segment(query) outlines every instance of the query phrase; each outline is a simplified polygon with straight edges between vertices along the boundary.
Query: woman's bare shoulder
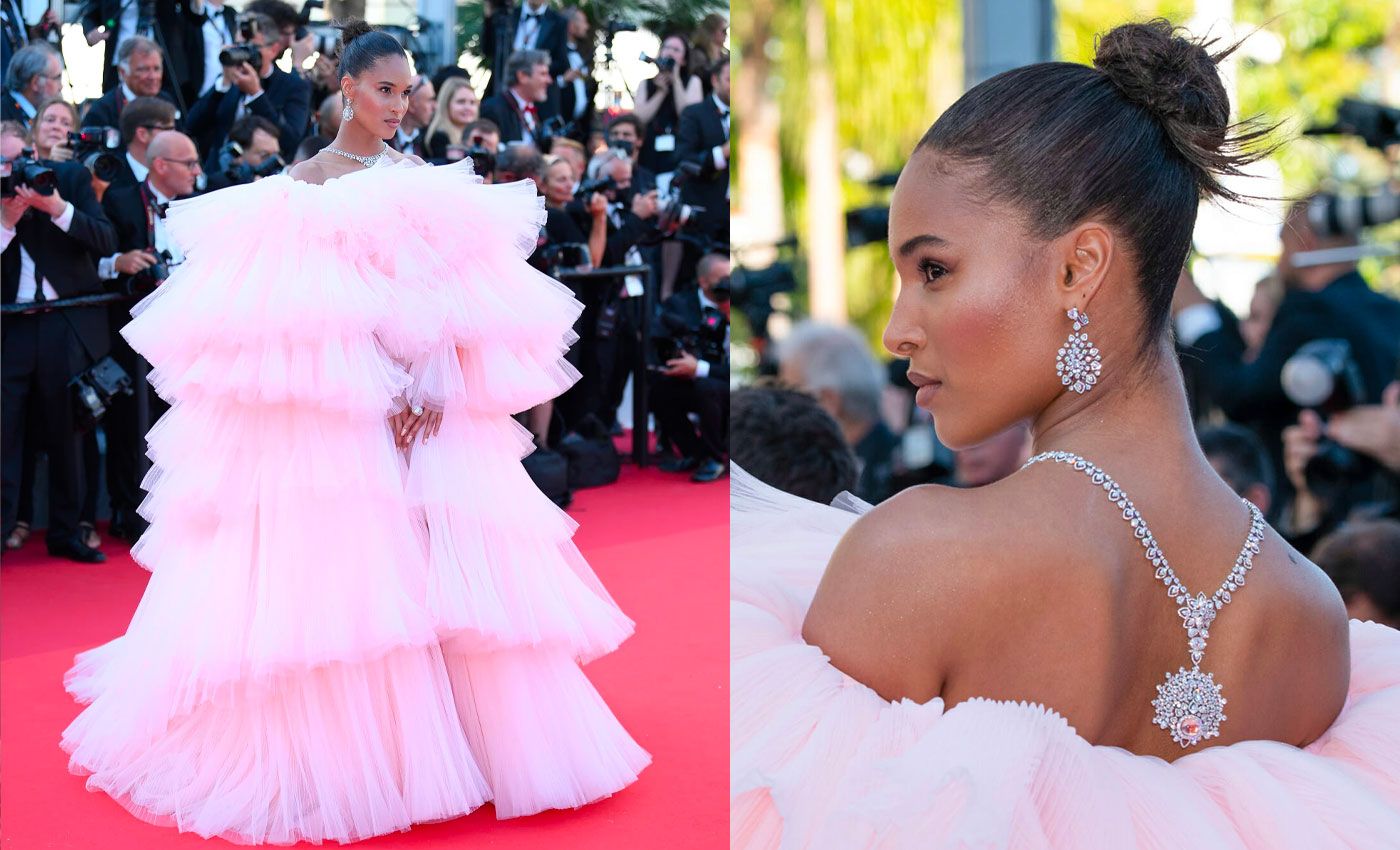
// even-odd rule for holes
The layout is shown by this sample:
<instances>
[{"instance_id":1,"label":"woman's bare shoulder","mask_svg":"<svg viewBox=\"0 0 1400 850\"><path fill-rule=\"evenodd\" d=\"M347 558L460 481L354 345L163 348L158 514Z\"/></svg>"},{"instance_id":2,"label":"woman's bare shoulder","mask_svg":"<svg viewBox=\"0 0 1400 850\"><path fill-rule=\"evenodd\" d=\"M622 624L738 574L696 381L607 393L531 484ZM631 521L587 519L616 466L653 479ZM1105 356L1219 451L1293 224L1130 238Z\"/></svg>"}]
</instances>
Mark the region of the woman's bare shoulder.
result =
<instances>
[{"instance_id":1,"label":"woman's bare shoulder","mask_svg":"<svg viewBox=\"0 0 1400 850\"><path fill-rule=\"evenodd\" d=\"M888 699L908 697L923 702L939 693L963 623L982 618L981 609L994 602L1009 579L1005 566L1015 560L1006 554L1019 549L1002 485L967 490L929 485L905 490L868 512L849 529L834 551L803 626L804 640L823 649L836 667Z\"/></svg>"},{"instance_id":2,"label":"woman's bare shoulder","mask_svg":"<svg viewBox=\"0 0 1400 850\"><path fill-rule=\"evenodd\" d=\"M287 173L293 180L319 185L324 184L329 176L319 162L309 159L292 166Z\"/></svg>"},{"instance_id":3,"label":"woman's bare shoulder","mask_svg":"<svg viewBox=\"0 0 1400 850\"><path fill-rule=\"evenodd\" d=\"M426 161L414 154L400 152L390 148L386 152L391 162L398 162L406 160L416 165L427 165Z\"/></svg>"}]
</instances>

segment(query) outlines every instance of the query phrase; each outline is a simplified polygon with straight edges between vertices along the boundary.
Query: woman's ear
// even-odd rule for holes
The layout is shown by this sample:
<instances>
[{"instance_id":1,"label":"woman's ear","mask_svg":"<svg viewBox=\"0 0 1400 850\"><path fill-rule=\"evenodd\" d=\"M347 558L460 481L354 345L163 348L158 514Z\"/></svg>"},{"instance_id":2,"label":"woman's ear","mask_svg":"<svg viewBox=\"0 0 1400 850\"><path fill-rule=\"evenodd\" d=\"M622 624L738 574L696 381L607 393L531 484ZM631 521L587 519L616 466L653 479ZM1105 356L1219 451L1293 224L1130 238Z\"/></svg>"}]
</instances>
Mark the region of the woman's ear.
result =
<instances>
[{"instance_id":1,"label":"woman's ear","mask_svg":"<svg viewBox=\"0 0 1400 850\"><path fill-rule=\"evenodd\" d=\"M1059 288L1066 310L1072 307L1087 311L1090 303L1106 279L1116 248L1114 236L1108 228L1098 222L1086 222L1073 229L1059 240L1061 247Z\"/></svg>"}]
</instances>

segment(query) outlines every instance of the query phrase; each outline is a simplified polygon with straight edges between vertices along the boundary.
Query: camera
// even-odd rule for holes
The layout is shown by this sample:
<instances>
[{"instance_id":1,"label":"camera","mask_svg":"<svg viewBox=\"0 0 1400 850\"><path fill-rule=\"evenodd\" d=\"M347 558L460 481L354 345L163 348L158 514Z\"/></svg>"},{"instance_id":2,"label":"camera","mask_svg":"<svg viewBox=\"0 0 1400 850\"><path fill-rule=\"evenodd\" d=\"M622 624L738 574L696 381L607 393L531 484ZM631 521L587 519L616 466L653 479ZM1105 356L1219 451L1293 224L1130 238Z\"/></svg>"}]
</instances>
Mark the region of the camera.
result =
<instances>
[{"instance_id":1,"label":"camera","mask_svg":"<svg viewBox=\"0 0 1400 850\"><path fill-rule=\"evenodd\" d=\"M324 0L306 0L303 5L299 13L297 27L295 31L295 40L300 41L304 39L308 34L308 30L307 26L310 21L310 14L312 10L324 8Z\"/></svg>"},{"instance_id":2,"label":"camera","mask_svg":"<svg viewBox=\"0 0 1400 850\"><path fill-rule=\"evenodd\" d=\"M243 147L233 140L229 140L219 152L218 159L220 170L234 184L244 184L253 182L256 178L272 176L281 173L287 166L279 154L272 154L256 167L246 162L233 162L244 155Z\"/></svg>"},{"instance_id":3,"label":"camera","mask_svg":"<svg viewBox=\"0 0 1400 850\"><path fill-rule=\"evenodd\" d=\"M15 196L17 187L26 187L42 195L48 196L53 194L57 187L57 178L54 170L33 157L33 149L25 148L20 157L9 160L10 172L0 179L0 197L9 198Z\"/></svg>"},{"instance_id":4,"label":"camera","mask_svg":"<svg viewBox=\"0 0 1400 850\"><path fill-rule=\"evenodd\" d=\"M83 127L78 131L68 133L67 145L73 150L74 159L81 162L97 179L109 182L120 172L121 160L115 152L120 149L121 139L119 130L111 127Z\"/></svg>"},{"instance_id":5,"label":"camera","mask_svg":"<svg viewBox=\"0 0 1400 850\"><path fill-rule=\"evenodd\" d=\"M686 352L693 354L697 359L712 362L722 362L727 359L725 340L726 324L723 314L711 307L706 307L703 311L699 330L689 328L679 318L664 312L659 317L664 332L652 337L653 350L658 362L662 365Z\"/></svg>"},{"instance_id":6,"label":"camera","mask_svg":"<svg viewBox=\"0 0 1400 850\"><path fill-rule=\"evenodd\" d=\"M1364 195L1317 195L1308 205L1307 215L1310 225L1319 235L1336 236L1356 234L1366 228L1388 223L1400 218L1400 192L1390 186L1382 186L1372 192Z\"/></svg>"},{"instance_id":7,"label":"camera","mask_svg":"<svg viewBox=\"0 0 1400 850\"><path fill-rule=\"evenodd\" d=\"M686 204L681 201L681 195L685 184L701 173L701 166L692 162L682 162L670 183L666 195L658 199L658 214L654 227L664 237L672 237L695 219L698 214L705 211L704 207Z\"/></svg>"},{"instance_id":8,"label":"camera","mask_svg":"<svg viewBox=\"0 0 1400 850\"><path fill-rule=\"evenodd\" d=\"M634 149L633 143L629 140L617 139L608 139L608 147L619 152L626 158L630 159Z\"/></svg>"},{"instance_id":9,"label":"camera","mask_svg":"<svg viewBox=\"0 0 1400 850\"><path fill-rule=\"evenodd\" d=\"M569 122L559 115L553 115L543 121L538 129L534 134L537 145L542 152L547 152L552 145L552 140L557 137L566 137L576 129L574 122Z\"/></svg>"},{"instance_id":10,"label":"camera","mask_svg":"<svg viewBox=\"0 0 1400 850\"><path fill-rule=\"evenodd\" d=\"M250 41L255 38L259 30L256 21L249 17L240 17L238 21L239 33L240 40L245 42Z\"/></svg>"},{"instance_id":11,"label":"camera","mask_svg":"<svg viewBox=\"0 0 1400 850\"><path fill-rule=\"evenodd\" d=\"M1325 415L1341 412L1365 401L1365 387L1359 367L1351 353L1349 342L1341 339L1321 339L1306 343L1285 363L1280 378L1285 395L1299 407L1312 408ZM1349 484L1364 477L1370 469L1369 460L1323 436L1319 441L1317 454L1307 463L1304 473L1309 490L1329 501L1340 496Z\"/></svg>"},{"instance_id":12,"label":"camera","mask_svg":"<svg viewBox=\"0 0 1400 850\"><path fill-rule=\"evenodd\" d=\"M606 195L611 192L616 192L619 188L615 180L611 177L598 177L590 180L582 181L575 194L576 198L586 202L593 193L600 193Z\"/></svg>"},{"instance_id":13,"label":"camera","mask_svg":"<svg viewBox=\"0 0 1400 850\"><path fill-rule=\"evenodd\" d=\"M236 44L220 50L219 57L220 64L225 67L233 67L246 63L256 69L261 67L262 62L261 53L258 48L245 44Z\"/></svg>"},{"instance_id":14,"label":"camera","mask_svg":"<svg viewBox=\"0 0 1400 850\"><path fill-rule=\"evenodd\" d=\"M131 276L128 286L130 291L126 294L148 294L169 277L173 257L168 250L162 250L157 253L157 262L145 269Z\"/></svg>"},{"instance_id":15,"label":"camera","mask_svg":"<svg viewBox=\"0 0 1400 850\"><path fill-rule=\"evenodd\" d=\"M540 251L540 262L546 272L553 277L558 277L559 273L581 267L591 267L592 261L589 247L583 243L562 242L547 245Z\"/></svg>"},{"instance_id":16,"label":"camera","mask_svg":"<svg viewBox=\"0 0 1400 850\"><path fill-rule=\"evenodd\" d=\"M643 61L655 65L661 73L671 72L676 66L676 60L672 57L667 56L661 57L651 57L644 53L639 57Z\"/></svg>"}]
</instances>

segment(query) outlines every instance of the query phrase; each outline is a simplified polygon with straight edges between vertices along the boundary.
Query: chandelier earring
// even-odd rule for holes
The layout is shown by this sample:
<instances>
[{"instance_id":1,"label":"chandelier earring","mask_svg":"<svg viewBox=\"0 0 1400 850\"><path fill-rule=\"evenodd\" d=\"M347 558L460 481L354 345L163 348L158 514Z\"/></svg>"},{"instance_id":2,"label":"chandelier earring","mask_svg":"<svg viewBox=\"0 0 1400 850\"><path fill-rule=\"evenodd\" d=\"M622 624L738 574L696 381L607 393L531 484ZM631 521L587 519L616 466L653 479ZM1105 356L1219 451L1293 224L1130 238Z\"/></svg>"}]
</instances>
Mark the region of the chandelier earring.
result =
<instances>
[{"instance_id":1,"label":"chandelier earring","mask_svg":"<svg viewBox=\"0 0 1400 850\"><path fill-rule=\"evenodd\" d=\"M343 109L342 118L346 121L354 119L353 101L347 99L346 104Z\"/></svg>"},{"instance_id":2,"label":"chandelier earring","mask_svg":"<svg viewBox=\"0 0 1400 850\"><path fill-rule=\"evenodd\" d=\"M1072 322L1072 330L1063 346L1059 349L1056 366L1062 385L1079 394L1087 393L1098 381L1102 367L1100 351L1090 341L1083 329L1089 322L1089 316L1077 308L1070 308L1066 314Z\"/></svg>"}]
</instances>

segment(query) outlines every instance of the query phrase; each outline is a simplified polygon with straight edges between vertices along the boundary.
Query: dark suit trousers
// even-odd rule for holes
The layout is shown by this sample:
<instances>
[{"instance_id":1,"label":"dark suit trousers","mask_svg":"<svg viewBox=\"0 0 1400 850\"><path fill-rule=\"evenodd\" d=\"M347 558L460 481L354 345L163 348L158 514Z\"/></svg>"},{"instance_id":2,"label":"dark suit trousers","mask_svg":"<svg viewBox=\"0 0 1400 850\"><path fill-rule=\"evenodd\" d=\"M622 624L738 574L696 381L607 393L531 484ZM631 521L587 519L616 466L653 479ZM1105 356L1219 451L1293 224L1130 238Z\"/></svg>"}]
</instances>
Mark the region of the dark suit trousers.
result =
<instances>
[{"instance_id":1,"label":"dark suit trousers","mask_svg":"<svg viewBox=\"0 0 1400 850\"><path fill-rule=\"evenodd\" d=\"M135 512L146 496L141 484L149 466L146 457L146 430L140 428L137 395L121 395L112 400L102 423L107 439L107 470L108 490L113 514ZM133 379L149 372L149 364L133 350L119 332L112 335L111 355ZM147 429L168 407L147 386ZM128 303L111 309L111 326L117 330L130 320Z\"/></svg>"},{"instance_id":2,"label":"dark suit trousers","mask_svg":"<svg viewBox=\"0 0 1400 850\"><path fill-rule=\"evenodd\" d=\"M693 379L679 378L657 375L652 385L649 405L661 429L686 457L721 460L727 455L727 432L729 392L728 382L710 377ZM693 412L699 417L699 434L687 416Z\"/></svg>"},{"instance_id":3,"label":"dark suit trousers","mask_svg":"<svg viewBox=\"0 0 1400 850\"><path fill-rule=\"evenodd\" d=\"M17 515L24 455L42 446L48 453L50 474L48 538L53 540L76 534L84 492L82 468L82 437L74 429L74 402L68 384L72 376L88 365L88 359L67 319L55 312L5 317L1 346L0 423L3 459L1 522L6 535L14 526ZM39 416L38 446L25 445L26 421L30 409Z\"/></svg>"}]
</instances>

